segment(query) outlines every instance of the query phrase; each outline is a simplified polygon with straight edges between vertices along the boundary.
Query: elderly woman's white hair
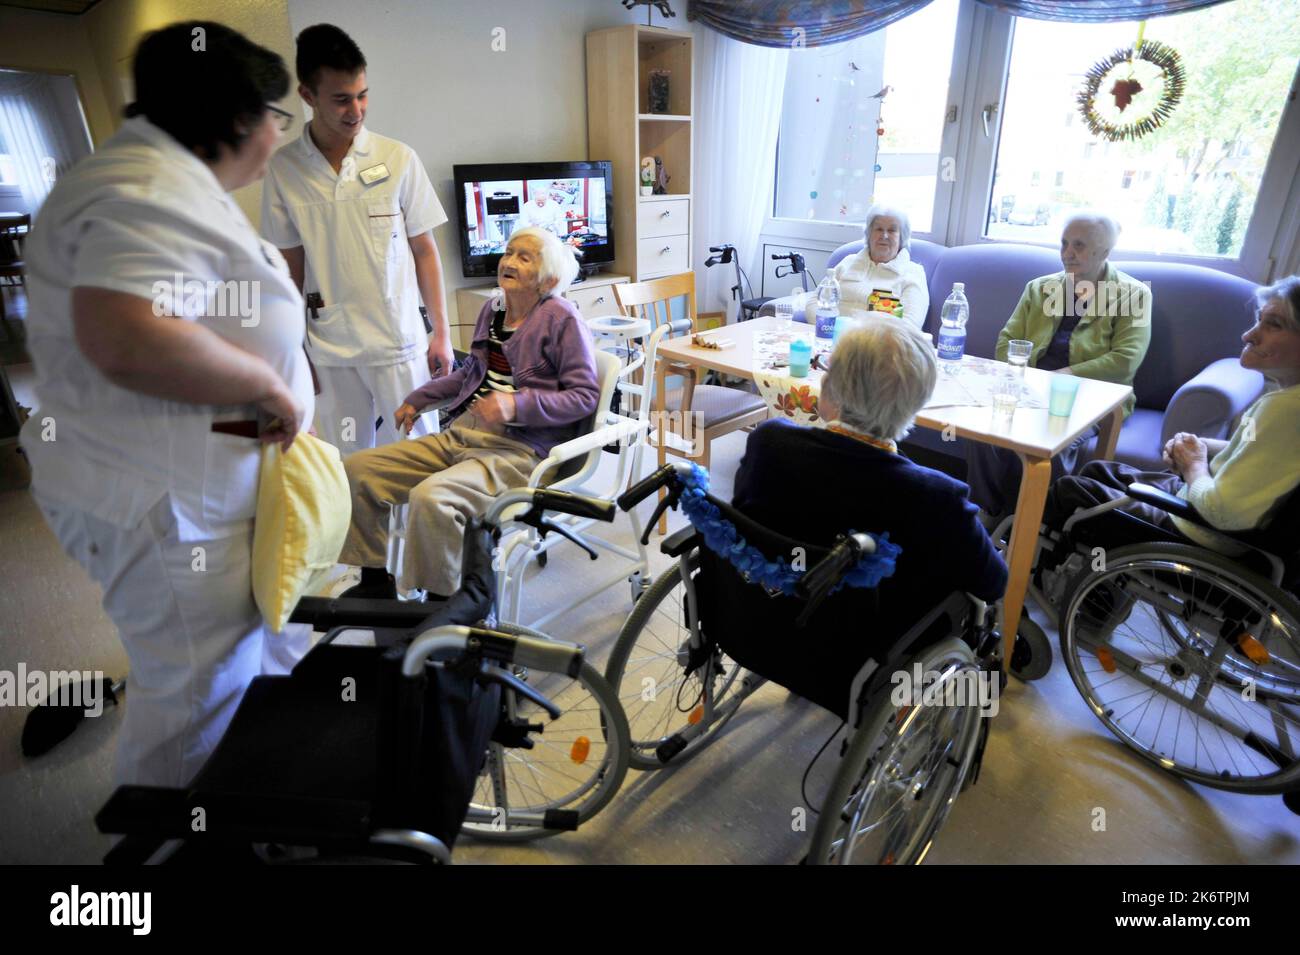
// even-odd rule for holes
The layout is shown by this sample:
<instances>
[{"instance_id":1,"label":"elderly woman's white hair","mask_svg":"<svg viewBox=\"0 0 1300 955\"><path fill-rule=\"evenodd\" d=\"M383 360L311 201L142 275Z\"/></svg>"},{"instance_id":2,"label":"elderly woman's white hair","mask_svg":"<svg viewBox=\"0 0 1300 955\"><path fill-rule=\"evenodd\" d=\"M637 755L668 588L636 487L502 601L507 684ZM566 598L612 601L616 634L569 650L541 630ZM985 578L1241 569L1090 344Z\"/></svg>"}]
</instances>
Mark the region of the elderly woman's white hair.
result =
<instances>
[{"instance_id":1,"label":"elderly woman's white hair","mask_svg":"<svg viewBox=\"0 0 1300 955\"><path fill-rule=\"evenodd\" d=\"M1097 232L1108 251L1113 251L1117 245L1121 229L1120 224L1111 216L1092 210L1080 210L1068 215L1062 227L1062 233L1072 224L1079 223L1091 226Z\"/></svg>"},{"instance_id":2,"label":"elderly woman's white hair","mask_svg":"<svg viewBox=\"0 0 1300 955\"><path fill-rule=\"evenodd\" d=\"M910 431L916 415L932 395L937 379L937 361L931 339L908 323L868 317L861 326L842 335L834 351L830 369L822 385L822 399L837 408L840 423L856 431L884 439L900 440Z\"/></svg>"},{"instance_id":3,"label":"elderly woman's white hair","mask_svg":"<svg viewBox=\"0 0 1300 955\"><path fill-rule=\"evenodd\" d=\"M900 226L900 249L910 249L910 239L911 235L910 220L906 212L896 207L881 203L872 205L867 211L864 223L864 241L870 243L870 234L872 225L875 219L881 217L892 217L898 219Z\"/></svg>"},{"instance_id":4,"label":"elderly woman's white hair","mask_svg":"<svg viewBox=\"0 0 1300 955\"><path fill-rule=\"evenodd\" d=\"M539 243L540 255L538 274L539 285L544 289L550 279L554 278L557 284L548 291L551 295L560 296L568 289L578 275L579 267L574 250L563 242L553 233L541 227L530 226L518 229L511 233L510 241L523 237L532 237Z\"/></svg>"},{"instance_id":5,"label":"elderly woman's white hair","mask_svg":"<svg viewBox=\"0 0 1300 955\"><path fill-rule=\"evenodd\" d=\"M1282 301L1287 317L1287 326L1290 331L1300 334L1300 275L1293 275L1282 279L1272 285L1258 288L1255 294L1257 312L1273 300Z\"/></svg>"}]
</instances>

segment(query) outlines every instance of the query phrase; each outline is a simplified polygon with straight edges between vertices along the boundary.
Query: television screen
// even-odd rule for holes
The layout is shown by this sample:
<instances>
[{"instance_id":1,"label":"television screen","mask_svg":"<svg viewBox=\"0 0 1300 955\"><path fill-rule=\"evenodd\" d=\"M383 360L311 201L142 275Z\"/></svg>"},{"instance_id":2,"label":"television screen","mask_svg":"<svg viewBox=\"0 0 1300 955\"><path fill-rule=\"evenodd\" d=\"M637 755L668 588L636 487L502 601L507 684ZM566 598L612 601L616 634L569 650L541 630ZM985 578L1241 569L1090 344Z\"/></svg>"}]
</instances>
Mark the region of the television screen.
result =
<instances>
[{"instance_id":1,"label":"television screen","mask_svg":"<svg viewBox=\"0 0 1300 955\"><path fill-rule=\"evenodd\" d=\"M611 165L608 161L511 164L458 165L453 168L458 201L463 272L466 277L495 276L497 264L514 230L532 225L550 230L574 249L584 272L615 260L612 222Z\"/></svg>"}]
</instances>

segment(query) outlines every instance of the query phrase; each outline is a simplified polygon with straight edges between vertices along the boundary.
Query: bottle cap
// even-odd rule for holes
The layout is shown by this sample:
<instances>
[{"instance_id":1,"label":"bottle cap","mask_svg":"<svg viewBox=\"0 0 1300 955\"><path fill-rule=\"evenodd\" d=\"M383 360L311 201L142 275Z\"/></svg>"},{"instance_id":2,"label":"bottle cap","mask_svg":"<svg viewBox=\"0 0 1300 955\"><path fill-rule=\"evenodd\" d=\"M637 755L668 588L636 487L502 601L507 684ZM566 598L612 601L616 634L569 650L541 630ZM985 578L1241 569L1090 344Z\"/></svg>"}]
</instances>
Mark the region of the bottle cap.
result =
<instances>
[{"instance_id":1,"label":"bottle cap","mask_svg":"<svg viewBox=\"0 0 1300 955\"><path fill-rule=\"evenodd\" d=\"M964 291L964 282L954 282L953 287L954 291Z\"/></svg>"}]
</instances>

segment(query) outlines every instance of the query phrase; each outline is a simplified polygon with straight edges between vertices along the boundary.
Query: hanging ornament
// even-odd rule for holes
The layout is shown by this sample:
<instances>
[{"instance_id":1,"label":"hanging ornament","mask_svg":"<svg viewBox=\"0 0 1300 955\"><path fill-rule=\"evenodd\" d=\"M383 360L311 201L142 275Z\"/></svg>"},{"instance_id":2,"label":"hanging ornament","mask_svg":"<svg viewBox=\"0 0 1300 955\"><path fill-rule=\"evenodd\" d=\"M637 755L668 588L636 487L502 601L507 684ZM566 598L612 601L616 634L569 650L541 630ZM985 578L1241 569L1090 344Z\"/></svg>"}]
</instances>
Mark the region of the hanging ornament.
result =
<instances>
[{"instance_id":1,"label":"hanging ornament","mask_svg":"<svg viewBox=\"0 0 1300 955\"><path fill-rule=\"evenodd\" d=\"M877 163L873 167L874 172L878 173L882 171L881 165Z\"/></svg>"},{"instance_id":2,"label":"hanging ornament","mask_svg":"<svg viewBox=\"0 0 1300 955\"><path fill-rule=\"evenodd\" d=\"M883 125L878 125L876 131L877 136L883 136L885 132Z\"/></svg>"},{"instance_id":3,"label":"hanging ornament","mask_svg":"<svg viewBox=\"0 0 1300 955\"><path fill-rule=\"evenodd\" d=\"M1092 66L1086 74L1085 85L1076 98L1080 111L1091 133L1109 141L1136 140L1160 127L1166 122L1183 95L1185 84L1185 75L1179 54L1170 47L1157 41L1144 41L1145 20L1140 26L1136 43L1131 47L1118 50ZM1131 107L1135 112L1125 115Z\"/></svg>"}]
</instances>

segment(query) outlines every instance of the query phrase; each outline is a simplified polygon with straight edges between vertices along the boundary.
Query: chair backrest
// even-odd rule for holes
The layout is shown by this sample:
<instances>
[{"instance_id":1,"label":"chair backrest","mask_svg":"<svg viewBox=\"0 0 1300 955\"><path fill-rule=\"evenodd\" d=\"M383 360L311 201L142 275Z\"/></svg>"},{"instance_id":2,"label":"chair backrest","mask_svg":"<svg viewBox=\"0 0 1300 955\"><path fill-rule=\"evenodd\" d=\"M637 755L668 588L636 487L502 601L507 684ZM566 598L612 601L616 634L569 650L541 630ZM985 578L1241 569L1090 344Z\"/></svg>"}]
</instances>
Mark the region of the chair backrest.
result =
<instances>
[{"instance_id":1,"label":"chair backrest","mask_svg":"<svg viewBox=\"0 0 1300 955\"><path fill-rule=\"evenodd\" d=\"M671 305L673 300L685 296L687 309L685 318L689 323L689 328L675 328L669 334L688 334L694 330L696 312L695 289L695 277L692 271L641 282L617 284L613 287L620 310L629 317L648 320L653 328L673 322Z\"/></svg>"},{"instance_id":2,"label":"chair backrest","mask_svg":"<svg viewBox=\"0 0 1300 955\"><path fill-rule=\"evenodd\" d=\"M621 366L619 359L614 354L596 349L595 354L596 371L600 389L597 405L592 415L584 421L576 436L585 435L604 425L611 408L614 393L618 383ZM600 462L601 448L596 448L585 455L566 462L559 469L557 474L549 481L551 485L572 479L572 483L582 483L596 470Z\"/></svg>"}]
</instances>

